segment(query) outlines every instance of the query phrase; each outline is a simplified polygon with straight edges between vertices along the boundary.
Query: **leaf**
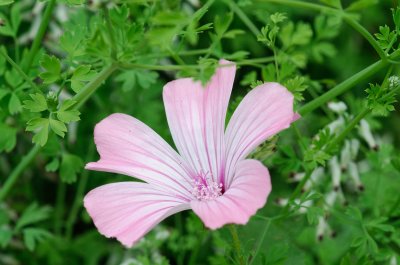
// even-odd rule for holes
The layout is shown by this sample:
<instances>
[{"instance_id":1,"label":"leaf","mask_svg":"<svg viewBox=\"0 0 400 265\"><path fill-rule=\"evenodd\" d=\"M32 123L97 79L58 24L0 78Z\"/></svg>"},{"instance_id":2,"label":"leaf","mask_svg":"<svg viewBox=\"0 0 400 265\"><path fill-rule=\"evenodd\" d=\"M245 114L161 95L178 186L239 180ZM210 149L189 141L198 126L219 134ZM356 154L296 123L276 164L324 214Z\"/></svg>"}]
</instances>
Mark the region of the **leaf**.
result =
<instances>
[{"instance_id":1,"label":"leaf","mask_svg":"<svg viewBox=\"0 0 400 265\"><path fill-rule=\"evenodd\" d=\"M24 107L32 112L40 112L44 111L48 109L48 107L46 99L42 94L37 93L35 94L30 94L30 98L31 96L32 100L25 100L24 103Z\"/></svg>"},{"instance_id":2,"label":"leaf","mask_svg":"<svg viewBox=\"0 0 400 265\"><path fill-rule=\"evenodd\" d=\"M15 1L13 0L0 0L0 6L8 5L13 3Z\"/></svg>"},{"instance_id":3,"label":"leaf","mask_svg":"<svg viewBox=\"0 0 400 265\"><path fill-rule=\"evenodd\" d=\"M1 226L0 229L0 246L3 248L7 247L12 238L13 234L13 231L9 228L6 226Z\"/></svg>"},{"instance_id":4,"label":"leaf","mask_svg":"<svg viewBox=\"0 0 400 265\"><path fill-rule=\"evenodd\" d=\"M15 35L15 33L9 20L8 19L4 14L0 12L0 20L1 24L0 29L0 34L6 36L14 37Z\"/></svg>"},{"instance_id":5,"label":"leaf","mask_svg":"<svg viewBox=\"0 0 400 265\"><path fill-rule=\"evenodd\" d=\"M321 63L324 61L324 57L332 58L333 57L336 55L337 51L334 45L328 42L319 42L312 45L312 51L311 49L312 54L317 62L320 63Z\"/></svg>"},{"instance_id":6,"label":"leaf","mask_svg":"<svg viewBox=\"0 0 400 265\"><path fill-rule=\"evenodd\" d=\"M346 9L346 11L355 11L364 9L371 6L375 5L380 1L376 0L359 0L350 4Z\"/></svg>"},{"instance_id":7,"label":"leaf","mask_svg":"<svg viewBox=\"0 0 400 265\"><path fill-rule=\"evenodd\" d=\"M15 229L18 231L22 228L32 224L34 224L47 219L50 217L51 208L48 206L44 206L40 207L37 203L32 203L29 207L25 209L21 216L18 220L16 224Z\"/></svg>"},{"instance_id":8,"label":"leaf","mask_svg":"<svg viewBox=\"0 0 400 265\"><path fill-rule=\"evenodd\" d=\"M227 13L226 15L220 16L222 15L218 15L215 17L214 24L214 29L218 37L221 38L225 35L224 34L228 29L233 19L233 13Z\"/></svg>"},{"instance_id":9,"label":"leaf","mask_svg":"<svg viewBox=\"0 0 400 265\"><path fill-rule=\"evenodd\" d=\"M70 100L65 100L62 104L60 110L59 109L56 113L58 119L63 122L66 123L79 121L80 119L80 112L77 110L72 108L76 103L76 101Z\"/></svg>"},{"instance_id":10,"label":"leaf","mask_svg":"<svg viewBox=\"0 0 400 265\"><path fill-rule=\"evenodd\" d=\"M391 31L389 27L386 25L384 26L380 26L379 29L380 33L376 33L375 36L378 41L380 47L384 50L386 50L393 46L393 44L397 38L397 34L395 31Z\"/></svg>"},{"instance_id":11,"label":"leaf","mask_svg":"<svg viewBox=\"0 0 400 265\"><path fill-rule=\"evenodd\" d=\"M285 85L287 88L293 95L296 101L300 101L304 100L303 93L308 87L308 86L309 85L305 84L306 80L304 77L300 76L295 76L295 77L290 79L285 82Z\"/></svg>"},{"instance_id":12,"label":"leaf","mask_svg":"<svg viewBox=\"0 0 400 265\"><path fill-rule=\"evenodd\" d=\"M35 118L28 121L26 130L34 132L35 134L33 138L33 143L36 143L42 146L46 144L48 138L49 128L49 120L44 118Z\"/></svg>"},{"instance_id":13,"label":"leaf","mask_svg":"<svg viewBox=\"0 0 400 265\"><path fill-rule=\"evenodd\" d=\"M321 0L319 1L328 5L336 8L340 8L342 7L341 2L340 0Z\"/></svg>"},{"instance_id":14,"label":"leaf","mask_svg":"<svg viewBox=\"0 0 400 265\"><path fill-rule=\"evenodd\" d=\"M70 58L72 58L80 56L84 54L85 54L85 45L83 45L85 32L83 28L80 27L76 27L74 31L69 30L65 31L61 37L60 38L60 47L65 50L68 54Z\"/></svg>"},{"instance_id":15,"label":"leaf","mask_svg":"<svg viewBox=\"0 0 400 265\"><path fill-rule=\"evenodd\" d=\"M65 135L65 132L67 132L67 128L63 122L53 119L50 118L49 121L50 128L51 128L53 132L62 137L66 136Z\"/></svg>"},{"instance_id":16,"label":"leaf","mask_svg":"<svg viewBox=\"0 0 400 265\"><path fill-rule=\"evenodd\" d=\"M53 83L60 79L61 68L61 64L58 58L57 59L54 55L52 56L45 54L40 62L41 67L44 68L44 72L40 73L40 78L44 80L44 84L48 84Z\"/></svg>"},{"instance_id":17,"label":"leaf","mask_svg":"<svg viewBox=\"0 0 400 265\"><path fill-rule=\"evenodd\" d=\"M39 243L50 237L51 235L49 232L43 229L37 228L28 228L23 230L23 237L25 246L31 251L34 251L37 243Z\"/></svg>"},{"instance_id":18,"label":"leaf","mask_svg":"<svg viewBox=\"0 0 400 265\"><path fill-rule=\"evenodd\" d=\"M0 136L1 134L0 141L0 153L4 151L9 152L14 149L14 148L16 144L16 139L17 129L9 126L5 124L0 124Z\"/></svg>"},{"instance_id":19,"label":"leaf","mask_svg":"<svg viewBox=\"0 0 400 265\"><path fill-rule=\"evenodd\" d=\"M81 171L83 167L83 163L81 159L77 156L72 154L64 153L62 156L62 160L60 168L60 176L62 181L68 183L72 183L76 181L77 177L77 173L81 172Z\"/></svg>"},{"instance_id":20,"label":"leaf","mask_svg":"<svg viewBox=\"0 0 400 265\"><path fill-rule=\"evenodd\" d=\"M17 93L12 93L11 96L8 107L10 114L13 114L11 115L18 113L22 111L22 106L21 102L19 98L16 94Z\"/></svg>"},{"instance_id":21,"label":"leaf","mask_svg":"<svg viewBox=\"0 0 400 265\"><path fill-rule=\"evenodd\" d=\"M74 72L71 78L71 87L75 93L77 93L82 89L85 84L93 79L95 75L95 71L91 70L91 66L86 65L82 65L77 68Z\"/></svg>"},{"instance_id":22,"label":"leaf","mask_svg":"<svg viewBox=\"0 0 400 265\"><path fill-rule=\"evenodd\" d=\"M58 170L59 166L60 163L58 158L54 158L51 162L46 165L45 168L47 172L54 172Z\"/></svg>"},{"instance_id":23,"label":"leaf","mask_svg":"<svg viewBox=\"0 0 400 265\"><path fill-rule=\"evenodd\" d=\"M307 219L309 224L312 225L316 225L318 223L319 217L323 216L324 212L322 208L318 207L309 207L307 210Z\"/></svg>"},{"instance_id":24,"label":"leaf","mask_svg":"<svg viewBox=\"0 0 400 265\"><path fill-rule=\"evenodd\" d=\"M331 39L335 37L339 34L342 21L340 16L333 16L319 15L314 21L314 26L317 40L327 40Z\"/></svg>"}]
</instances>

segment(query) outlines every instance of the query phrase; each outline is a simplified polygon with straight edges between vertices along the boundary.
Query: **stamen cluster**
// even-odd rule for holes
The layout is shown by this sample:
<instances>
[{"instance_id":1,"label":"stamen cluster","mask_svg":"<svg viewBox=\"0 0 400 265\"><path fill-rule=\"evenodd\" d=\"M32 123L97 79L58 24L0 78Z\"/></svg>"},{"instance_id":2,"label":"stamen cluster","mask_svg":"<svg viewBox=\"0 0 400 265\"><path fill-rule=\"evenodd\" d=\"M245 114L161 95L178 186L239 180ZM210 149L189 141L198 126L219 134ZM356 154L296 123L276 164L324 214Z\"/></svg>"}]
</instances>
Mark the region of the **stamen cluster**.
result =
<instances>
[{"instance_id":1,"label":"stamen cluster","mask_svg":"<svg viewBox=\"0 0 400 265\"><path fill-rule=\"evenodd\" d=\"M192 195L197 199L201 201L206 201L215 199L223 194L222 193L223 184L215 181L210 177L209 178L208 174L200 173L196 178L192 180L193 184L193 186Z\"/></svg>"}]
</instances>

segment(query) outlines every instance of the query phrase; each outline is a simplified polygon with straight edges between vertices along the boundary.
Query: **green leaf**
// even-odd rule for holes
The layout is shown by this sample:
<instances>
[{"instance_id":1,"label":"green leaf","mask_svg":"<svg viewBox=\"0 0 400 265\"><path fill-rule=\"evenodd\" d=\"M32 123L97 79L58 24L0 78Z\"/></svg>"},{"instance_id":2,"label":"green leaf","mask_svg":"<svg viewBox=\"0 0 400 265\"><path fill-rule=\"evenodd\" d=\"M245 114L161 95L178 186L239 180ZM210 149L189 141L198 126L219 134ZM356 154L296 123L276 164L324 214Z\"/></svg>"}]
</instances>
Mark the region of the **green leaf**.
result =
<instances>
[{"instance_id":1,"label":"green leaf","mask_svg":"<svg viewBox=\"0 0 400 265\"><path fill-rule=\"evenodd\" d=\"M0 6L8 5L13 3L15 1L13 0L0 0Z\"/></svg>"},{"instance_id":2,"label":"green leaf","mask_svg":"<svg viewBox=\"0 0 400 265\"><path fill-rule=\"evenodd\" d=\"M39 243L50 237L51 235L49 232L43 229L37 228L28 228L23 230L23 237L25 246L31 251L34 251L37 243Z\"/></svg>"},{"instance_id":3,"label":"green leaf","mask_svg":"<svg viewBox=\"0 0 400 265\"><path fill-rule=\"evenodd\" d=\"M15 35L15 33L9 20L4 14L0 12L0 20L1 24L0 29L0 34L6 36L14 37Z\"/></svg>"},{"instance_id":4,"label":"green leaf","mask_svg":"<svg viewBox=\"0 0 400 265\"><path fill-rule=\"evenodd\" d=\"M37 203L32 203L29 207L25 209L21 216L18 220L16 224L15 229L18 231L22 228L32 224L34 224L47 219L50 217L51 208L48 206L44 206L40 207Z\"/></svg>"},{"instance_id":5,"label":"green leaf","mask_svg":"<svg viewBox=\"0 0 400 265\"><path fill-rule=\"evenodd\" d=\"M233 13L228 13L224 15L223 16L219 15L216 16L214 22L214 28L216 33L219 38L222 38L224 34L228 29L233 19Z\"/></svg>"},{"instance_id":6,"label":"green leaf","mask_svg":"<svg viewBox=\"0 0 400 265\"><path fill-rule=\"evenodd\" d=\"M328 5L336 8L340 8L342 7L341 2L340 0L320 0L320 2L321 2Z\"/></svg>"},{"instance_id":7,"label":"green leaf","mask_svg":"<svg viewBox=\"0 0 400 265\"><path fill-rule=\"evenodd\" d=\"M86 83L92 80L95 76L95 71L91 70L91 66L86 65L82 65L77 68L74 72L71 78L71 87L75 93L78 93L83 87Z\"/></svg>"},{"instance_id":8,"label":"green leaf","mask_svg":"<svg viewBox=\"0 0 400 265\"><path fill-rule=\"evenodd\" d=\"M48 109L48 107L46 99L42 94L37 93L35 94L30 94L30 98L31 96L32 100L25 100L24 103L24 107L32 112L40 112L44 111Z\"/></svg>"},{"instance_id":9,"label":"green leaf","mask_svg":"<svg viewBox=\"0 0 400 265\"><path fill-rule=\"evenodd\" d=\"M13 234L13 231L9 228L6 226L1 226L0 229L0 246L3 248L7 247L12 238Z\"/></svg>"},{"instance_id":10,"label":"green leaf","mask_svg":"<svg viewBox=\"0 0 400 265\"><path fill-rule=\"evenodd\" d=\"M4 151L9 152L14 149L14 148L16 144L16 139L17 129L15 128L9 127L8 125L4 124L0 124L0 136L1 134L0 141L0 153Z\"/></svg>"},{"instance_id":11,"label":"green leaf","mask_svg":"<svg viewBox=\"0 0 400 265\"><path fill-rule=\"evenodd\" d=\"M49 121L50 128L51 128L53 132L62 137L66 136L65 135L65 132L67 132L67 128L63 122L53 119L50 118Z\"/></svg>"},{"instance_id":12,"label":"green leaf","mask_svg":"<svg viewBox=\"0 0 400 265\"><path fill-rule=\"evenodd\" d=\"M370 7L377 4L380 1L376 0L359 0L350 4L346 9L346 11L355 11L364 9L368 7Z\"/></svg>"},{"instance_id":13,"label":"green leaf","mask_svg":"<svg viewBox=\"0 0 400 265\"><path fill-rule=\"evenodd\" d=\"M80 157L77 156L72 154L64 153L62 156L62 160L60 168L60 176L62 181L68 183L72 183L76 181L77 177L77 173L81 172L81 171L83 167L83 163Z\"/></svg>"},{"instance_id":14,"label":"green leaf","mask_svg":"<svg viewBox=\"0 0 400 265\"><path fill-rule=\"evenodd\" d=\"M60 162L58 158L54 158L51 162L46 165L45 168L47 172L54 172L58 170Z\"/></svg>"},{"instance_id":15,"label":"green leaf","mask_svg":"<svg viewBox=\"0 0 400 265\"><path fill-rule=\"evenodd\" d=\"M122 90L126 91L130 91L133 88L138 85L143 88L149 88L151 85L156 83L158 77L158 73L156 72L144 70L140 70L132 69L134 70L125 71L118 75L115 79L116 80L120 82L122 82Z\"/></svg>"},{"instance_id":16,"label":"green leaf","mask_svg":"<svg viewBox=\"0 0 400 265\"><path fill-rule=\"evenodd\" d=\"M62 104L60 108L56 113L58 119L63 122L66 123L78 121L80 120L80 112L77 110L72 108L76 103L76 101L70 100L65 100Z\"/></svg>"},{"instance_id":17,"label":"green leaf","mask_svg":"<svg viewBox=\"0 0 400 265\"><path fill-rule=\"evenodd\" d=\"M319 217L323 216L324 212L322 208L318 207L309 207L307 210L307 219L309 224L312 225L316 225L318 223Z\"/></svg>"},{"instance_id":18,"label":"green leaf","mask_svg":"<svg viewBox=\"0 0 400 265\"><path fill-rule=\"evenodd\" d=\"M19 98L16 94L17 93L12 93L10 99L8 107L10 114L14 114L18 113L22 111L22 106L21 102Z\"/></svg>"},{"instance_id":19,"label":"green leaf","mask_svg":"<svg viewBox=\"0 0 400 265\"><path fill-rule=\"evenodd\" d=\"M293 95L296 101L300 101L304 100L303 93L308 87L308 86L309 85L305 84L306 80L304 77L300 76L296 76L293 78L289 79L284 83L287 88Z\"/></svg>"},{"instance_id":20,"label":"green leaf","mask_svg":"<svg viewBox=\"0 0 400 265\"><path fill-rule=\"evenodd\" d=\"M74 5L81 5L85 3L87 1L85 0L65 0L67 4Z\"/></svg>"},{"instance_id":21,"label":"green leaf","mask_svg":"<svg viewBox=\"0 0 400 265\"><path fill-rule=\"evenodd\" d=\"M83 45L84 40L85 30L81 27L77 26L74 31L70 30L66 30L60 38L60 44L61 48L65 50L70 58L81 56L85 54L85 45Z\"/></svg>"},{"instance_id":22,"label":"green leaf","mask_svg":"<svg viewBox=\"0 0 400 265\"><path fill-rule=\"evenodd\" d=\"M61 68L61 64L59 60L59 59L54 56L50 56L46 54L45 54L40 62L41 67L44 68L44 72L40 73L40 78L43 79L44 84L48 84L53 83L60 79Z\"/></svg>"},{"instance_id":23,"label":"green leaf","mask_svg":"<svg viewBox=\"0 0 400 265\"><path fill-rule=\"evenodd\" d=\"M49 119L43 118L35 118L28 121L26 130L34 132L35 134L33 138L33 143L36 143L42 146L46 144L48 138L49 128Z\"/></svg>"}]
</instances>

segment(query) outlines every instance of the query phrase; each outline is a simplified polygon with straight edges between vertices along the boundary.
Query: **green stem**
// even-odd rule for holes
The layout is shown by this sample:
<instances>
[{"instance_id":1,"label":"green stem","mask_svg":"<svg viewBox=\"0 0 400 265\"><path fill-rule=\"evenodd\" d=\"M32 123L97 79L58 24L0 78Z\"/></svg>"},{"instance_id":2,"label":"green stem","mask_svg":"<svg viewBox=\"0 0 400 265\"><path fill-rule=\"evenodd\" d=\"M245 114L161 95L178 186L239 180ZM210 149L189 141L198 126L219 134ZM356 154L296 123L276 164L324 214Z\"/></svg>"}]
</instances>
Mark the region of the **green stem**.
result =
<instances>
[{"instance_id":1,"label":"green stem","mask_svg":"<svg viewBox=\"0 0 400 265\"><path fill-rule=\"evenodd\" d=\"M351 17L347 15L346 14L343 18L346 23L352 27L362 35L370 44L375 50L378 54L381 59L386 59L387 56L378 43L370 33L370 32L365 29L364 27Z\"/></svg>"},{"instance_id":2,"label":"green stem","mask_svg":"<svg viewBox=\"0 0 400 265\"><path fill-rule=\"evenodd\" d=\"M368 114L371 112L371 109L370 109L366 107L363 111L356 116L345 128L341 133L330 142L327 148L329 149L337 147L346 137L351 130Z\"/></svg>"},{"instance_id":3,"label":"green stem","mask_svg":"<svg viewBox=\"0 0 400 265\"><path fill-rule=\"evenodd\" d=\"M64 204L66 195L66 185L64 182L60 181L59 180L58 184L56 200L55 214L54 219L54 231L56 235L60 235L63 227L64 210L65 206Z\"/></svg>"},{"instance_id":4,"label":"green stem","mask_svg":"<svg viewBox=\"0 0 400 265\"><path fill-rule=\"evenodd\" d=\"M103 69L98 75L97 78L94 79L90 82L77 94L71 99L77 102L77 103L74 108L78 108L83 105L102 83L103 82L117 69L117 65L111 64Z\"/></svg>"},{"instance_id":5,"label":"green stem","mask_svg":"<svg viewBox=\"0 0 400 265\"><path fill-rule=\"evenodd\" d=\"M8 56L7 51L6 53L5 49L0 49L0 53L8 62L22 77L35 91L40 92L40 89L36 85L27 75L12 58Z\"/></svg>"},{"instance_id":6,"label":"green stem","mask_svg":"<svg viewBox=\"0 0 400 265\"><path fill-rule=\"evenodd\" d=\"M0 190L0 201L1 203L8 194L18 179L21 174L25 169L28 165L29 166L41 149L40 145L35 145L30 151L27 155L24 156L20 162L14 169L6 180L4 184Z\"/></svg>"},{"instance_id":7,"label":"green stem","mask_svg":"<svg viewBox=\"0 0 400 265\"><path fill-rule=\"evenodd\" d=\"M333 99L339 95L345 92L362 81L373 75L387 66L388 62L380 60L375 63L364 69L336 86L322 95L315 99L309 102L299 109L299 114L303 116L307 114L329 101Z\"/></svg>"},{"instance_id":8,"label":"green stem","mask_svg":"<svg viewBox=\"0 0 400 265\"><path fill-rule=\"evenodd\" d=\"M231 234L233 241L233 246L235 250L240 265L244 265L245 264L244 259L242 252L240 240L238 235L237 230L235 225L231 224L232 225L228 225L229 230Z\"/></svg>"},{"instance_id":9,"label":"green stem","mask_svg":"<svg viewBox=\"0 0 400 265\"><path fill-rule=\"evenodd\" d=\"M126 69L143 69L159 71L167 71L182 70L186 68L196 69L200 69L201 67L198 65L183 65L185 66L179 65L152 65L148 64L128 63L122 63L118 65L121 66L119 67Z\"/></svg>"},{"instance_id":10,"label":"green stem","mask_svg":"<svg viewBox=\"0 0 400 265\"><path fill-rule=\"evenodd\" d=\"M72 236L74 227L75 224L78 216L79 211L82 206L82 201L87 183L88 179L88 176L90 171L86 170L85 170L79 179L79 181L74 200L66 222L65 239L70 240ZM87 160L91 159L94 153L95 149L95 147L93 143L89 145L89 146L87 154Z\"/></svg>"},{"instance_id":11,"label":"green stem","mask_svg":"<svg viewBox=\"0 0 400 265\"><path fill-rule=\"evenodd\" d=\"M50 0L47 6L42 19L39 29L33 42L30 50L27 56L27 59L25 64L23 68L24 70L29 71L29 70L36 55L41 45L42 40L46 32L50 19L51 16L56 3L56 0Z\"/></svg>"},{"instance_id":12,"label":"green stem","mask_svg":"<svg viewBox=\"0 0 400 265\"><path fill-rule=\"evenodd\" d=\"M297 7L309 9L322 12L323 11L338 12L338 10L334 8L317 4L306 2L291 0L257 0L257 2L264 2L280 4L293 7Z\"/></svg>"},{"instance_id":13,"label":"green stem","mask_svg":"<svg viewBox=\"0 0 400 265\"><path fill-rule=\"evenodd\" d=\"M255 260L260 250L263 243L268 230L271 224L272 219L268 219L266 225L265 223L264 229L259 239L255 248L255 250L254 254L249 261L248 265L252 265Z\"/></svg>"},{"instance_id":14,"label":"green stem","mask_svg":"<svg viewBox=\"0 0 400 265\"><path fill-rule=\"evenodd\" d=\"M236 3L232 0L225 0L232 10L242 21L250 30L255 36L257 36L261 34L260 30L257 28L249 18Z\"/></svg>"},{"instance_id":15,"label":"green stem","mask_svg":"<svg viewBox=\"0 0 400 265\"><path fill-rule=\"evenodd\" d=\"M189 56L196 55L205 54L209 52L209 48L205 49L201 49L184 51L178 52L180 51L178 51L174 53L180 56ZM170 55L170 53L166 53L167 52L163 53L153 54L148 54L137 57L140 59L147 58L155 58L166 57Z\"/></svg>"}]
</instances>

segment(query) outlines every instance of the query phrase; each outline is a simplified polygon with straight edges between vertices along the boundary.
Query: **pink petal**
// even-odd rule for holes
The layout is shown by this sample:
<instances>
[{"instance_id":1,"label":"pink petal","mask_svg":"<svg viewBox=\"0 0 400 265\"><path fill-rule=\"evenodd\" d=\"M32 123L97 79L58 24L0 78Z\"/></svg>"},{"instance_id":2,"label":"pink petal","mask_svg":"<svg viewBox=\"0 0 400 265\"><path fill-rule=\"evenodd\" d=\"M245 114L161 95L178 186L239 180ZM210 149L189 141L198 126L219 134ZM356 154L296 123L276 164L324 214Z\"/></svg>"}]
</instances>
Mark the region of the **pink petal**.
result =
<instances>
[{"instance_id":1,"label":"pink petal","mask_svg":"<svg viewBox=\"0 0 400 265\"><path fill-rule=\"evenodd\" d=\"M262 165L260 161L247 159L238 163L236 172L232 183L228 190L221 196L214 200L206 201L191 201L191 206L193 210L202 220L207 227L211 229L217 229L228 223L241 224L246 224L251 216L255 214L259 208L263 207L271 190L271 186L269 173L266 167Z\"/></svg>"},{"instance_id":2,"label":"pink petal","mask_svg":"<svg viewBox=\"0 0 400 265\"><path fill-rule=\"evenodd\" d=\"M150 184L134 182L121 182L101 186L89 192L84 199L84 205L92 219L99 232L107 237L115 237L125 246L130 247L161 221L171 215L184 210L189 209L189 204L183 200L151 186Z\"/></svg>"},{"instance_id":3,"label":"pink petal","mask_svg":"<svg viewBox=\"0 0 400 265\"><path fill-rule=\"evenodd\" d=\"M243 159L260 144L270 137L282 130L289 127L292 121L299 117L293 111L293 95L284 87L277 83L266 83L255 88L244 98L235 111L228 125L226 132L227 155L225 180L228 188L231 183L237 161Z\"/></svg>"},{"instance_id":4,"label":"pink petal","mask_svg":"<svg viewBox=\"0 0 400 265\"><path fill-rule=\"evenodd\" d=\"M191 192L192 188L192 183L180 157L164 140L145 124L130 116L123 114L114 114L109 116L96 125L95 132L95 142L101 159L97 162L87 164L85 169L118 173L128 175L169 190L189 200L192 198Z\"/></svg>"},{"instance_id":5,"label":"pink petal","mask_svg":"<svg viewBox=\"0 0 400 265\"><path fill-rule=\"evenodd\" d=\"M225 117L235 75L235 65L225 66L231 62L225 61L220 61L222 67L218 68L215 74L207 86L203 87L200 82L196 82L188 78L175 80L165 85L163 95L166 112L169 125L176 147L181 155L192 168L194 176L202 173L210 175L214 181L223 180L224 142L224 137Z\"/></svg>"}]
</instances>

